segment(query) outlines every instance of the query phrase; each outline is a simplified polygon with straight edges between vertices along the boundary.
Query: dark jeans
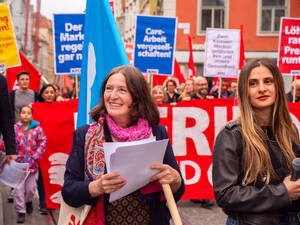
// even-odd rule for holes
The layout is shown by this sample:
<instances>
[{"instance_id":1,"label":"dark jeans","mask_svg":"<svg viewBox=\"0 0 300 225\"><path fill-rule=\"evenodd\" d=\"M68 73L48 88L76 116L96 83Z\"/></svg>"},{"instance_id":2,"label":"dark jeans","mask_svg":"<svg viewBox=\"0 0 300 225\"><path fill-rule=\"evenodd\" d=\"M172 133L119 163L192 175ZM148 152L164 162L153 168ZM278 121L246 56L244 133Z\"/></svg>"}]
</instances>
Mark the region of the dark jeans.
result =
<instances>
[{"instance_id":1,"label":"dark jeans","mask_svg":"<svg viewBox=\"0 0 300 225\"><path fill-rule=\"evenodd\" d=\"M293 213L289 213L284 219L282 219L281 218L280 225L300 225L299 218L297 214Z\"/></svg>"},{"instance_id":2,"label":"dark jeans","mask_svg":"<svg viewBox=\"0 0 300 225\"><path fill-rule=\"evenodd\" d=\"M38 175L37 186L39 198L40 207L44 207L44 208L46 207L45 196L45 192L44 188L43 179L40 167L39 166Z\"/></svg>"},{"instance_id":3,"label":"dark jeans","mask_svg":"<svg viewBox=\"0 0 300 225\"><path fill-rule=\"evenodd\" d=\"M226 223L226 225L250 225L245 223L240 224L236 223L239 222L234 218L232 216L228 216Z\"/></svg>"},{"instance_id":4,"label":"dark jeans","mask_svg":"<svg viewBox=\"0 0 300 225\"><path fill-rule=\"evenodd\" d=\"M295 214L291 214L293 215L289 215L285 217L284 221L280 221L280 224L278 225L300 225L300 223L297 215ZM226 223L226 225L238 225L237 220L231 216L228 216ZM248 225L250 224L243 223L241 224L239 225Z\"/></svg>"}]
</instances>

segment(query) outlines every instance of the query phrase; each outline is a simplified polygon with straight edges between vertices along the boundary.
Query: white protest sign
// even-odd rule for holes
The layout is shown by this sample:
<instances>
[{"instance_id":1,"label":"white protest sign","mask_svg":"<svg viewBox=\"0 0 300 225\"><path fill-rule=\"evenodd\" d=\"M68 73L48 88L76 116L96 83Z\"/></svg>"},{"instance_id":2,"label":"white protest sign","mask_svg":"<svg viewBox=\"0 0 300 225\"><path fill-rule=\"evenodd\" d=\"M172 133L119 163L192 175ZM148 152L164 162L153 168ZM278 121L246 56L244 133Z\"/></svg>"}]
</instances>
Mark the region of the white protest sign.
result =
<instances>
[{"instance_id":1,"label":"white protest sign","mask_svg":"<svg viewBox=\"0 0 300 225\"><path fill-rule=\"evenodd\" d=\"M205 63L204 64L204 76L209 77L237 77L238 73L239 64L240 46L240 30L230 29L219 29L207 28L206 33Z\"/></svg>"}]
</instances>

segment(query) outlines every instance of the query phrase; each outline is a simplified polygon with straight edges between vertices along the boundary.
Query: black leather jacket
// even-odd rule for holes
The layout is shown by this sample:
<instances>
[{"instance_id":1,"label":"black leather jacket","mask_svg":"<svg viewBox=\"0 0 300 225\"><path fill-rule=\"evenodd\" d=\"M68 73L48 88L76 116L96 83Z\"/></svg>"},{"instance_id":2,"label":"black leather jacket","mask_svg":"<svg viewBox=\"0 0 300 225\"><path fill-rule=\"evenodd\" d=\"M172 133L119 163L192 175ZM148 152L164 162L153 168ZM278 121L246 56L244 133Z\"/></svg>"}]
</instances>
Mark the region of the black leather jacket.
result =
<instances>
[{"instance_id":1,"label":"black leather jacket","mask_svg":"<svg viewBox=\"0 0 300 225\"><path fill-rule=\"evenodd\" d=\"M285 214L290 206L292 202L289 197L288 191L282 181L271 177L271 180L269 184L264 184L264 179L260 179L254 184L243 185L242 182L244 175L243 170L244 148L245 143L244 143L240 125L238 121L234 121L227 124L224 129L220 132L215 141L213 157L213 185L217 203L224 211L228 215L234 216L240 223L244 223L252 225L278 225L280 220L280 215ZM269 140L269 147L280 161L280 162L286 169L286 165L283 154L276 142ZM298 158L300 155L300 145L293 142L293 150ZM287 176L289 172L287 169Z\"/></svg>"}]
</instances>

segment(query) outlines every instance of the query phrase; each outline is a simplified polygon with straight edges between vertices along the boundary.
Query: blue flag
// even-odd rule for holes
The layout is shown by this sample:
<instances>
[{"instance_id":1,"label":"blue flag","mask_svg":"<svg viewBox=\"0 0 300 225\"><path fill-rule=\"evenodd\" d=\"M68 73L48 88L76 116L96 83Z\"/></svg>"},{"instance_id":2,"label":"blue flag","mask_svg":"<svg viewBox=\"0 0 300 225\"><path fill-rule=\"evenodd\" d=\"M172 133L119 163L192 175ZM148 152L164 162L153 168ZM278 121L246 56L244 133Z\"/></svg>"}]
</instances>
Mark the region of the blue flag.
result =
<instances>
[{"instance_id":1,"label":"blue flag","mask_svg":"<svg viewBox=\"0 0 300 225\"><path fill-rule=\"evenodd\" d=\"M86 14L85 19L84 44L83 49L83 59L80 86L77 127L84 125L91 122L88 114L99 102L101 95L101 86L106 76L114 67L122 65L129 65L129 63L121 37L119 32L108 0L87 0Z\"/></svg>"}]
</instances>

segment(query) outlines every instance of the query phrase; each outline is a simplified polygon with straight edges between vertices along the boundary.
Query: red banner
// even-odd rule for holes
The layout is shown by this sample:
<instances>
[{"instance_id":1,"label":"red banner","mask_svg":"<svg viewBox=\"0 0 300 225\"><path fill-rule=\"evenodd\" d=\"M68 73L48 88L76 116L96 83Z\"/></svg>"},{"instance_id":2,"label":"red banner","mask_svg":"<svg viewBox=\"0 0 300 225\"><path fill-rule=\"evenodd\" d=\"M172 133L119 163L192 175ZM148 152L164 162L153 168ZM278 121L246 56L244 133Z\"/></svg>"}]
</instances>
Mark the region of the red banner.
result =
<instances>
[{"instance_id":1,"label":"red banner","mask_svg":"<svg viewBox=\"0 0 300 225\"><path fill-rule=\"evenodd\" d=\"M210 100L205 99L201 100L196 100L179 102L175 107L165 104L160 105L159 108L161 115L161 124L166 126L170 140L180 168L186 183L186 190L183 199L213 199L214 195L212 185L212 154L216 135L227 122L238 116L239 112L236 99L216 99ZM72 143L72 134L74 130L74 113L77 112L78 100L72 100L65 102L57 102L49 104L45 103L35 103L33 107L34 119L40 122L44 130L48 140L48 147L44 156L40 163L43 175L48 208L58 208L61 196L60 192L63 182L63 177L65 169L65 165ZM300 103L290 103L289 106L293 121L300 131Z\"/></svg>"},{"instance_id":2,"label":"red banner","mask_svg":"<svg viewBox=\"0 0 300 225\"><path fill-rule=\"evenodd\" d=\"M300 18L282 18L281 21L280 38L279 45L278 66L282 74L289 75L300 75Z\"/></svg>"},{"instance_id":3,"label":"red banner","mask_svg":"<svg viewBox=\"0 0 300 225\"><path fill-rule=\"evenodd\" d=\"M33 116L34 120L39 121L44 131L47 138L47 149L40 163L41 170L42 172L46 197L46 202L47 208L54 209L59 207L61 196L61 190L63 183L63 178L65 170L65 164L72 146L73 134L75 128L74 117L74 113L77 113L78 107L78 99L66 101L49 103L33 103Z\"/></svg>"},{"instance_id":4,"label":"red banner","mask_svg":"<svg viewBox=\"0 0 300 225\"><path fill-rule=\"evenodd\" d=\"M179 166L186 184L186 190L182 199L214 199L214 195L212 185L212 153L216 136L226 123L239 115L239 111L236 99L217 99L209 100L205 99L203 100L193 100L189 102L182 101L178 103L176 108L166 104L164 105L160 105L161 119L161 123L167 127L169 137ZM289 105L291 114L293 121L300 131L300 103L290 103Z\"/></svg>"}]
</instances>

